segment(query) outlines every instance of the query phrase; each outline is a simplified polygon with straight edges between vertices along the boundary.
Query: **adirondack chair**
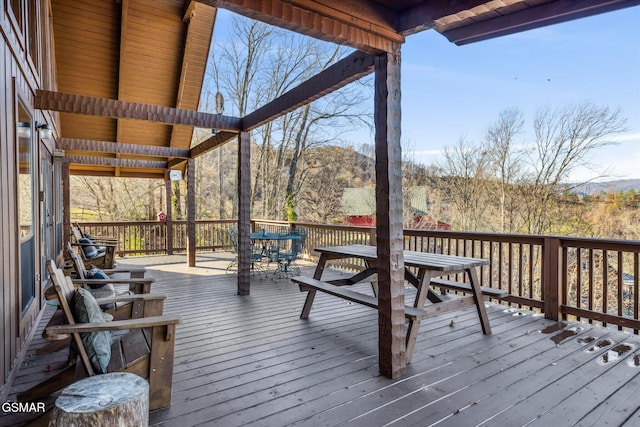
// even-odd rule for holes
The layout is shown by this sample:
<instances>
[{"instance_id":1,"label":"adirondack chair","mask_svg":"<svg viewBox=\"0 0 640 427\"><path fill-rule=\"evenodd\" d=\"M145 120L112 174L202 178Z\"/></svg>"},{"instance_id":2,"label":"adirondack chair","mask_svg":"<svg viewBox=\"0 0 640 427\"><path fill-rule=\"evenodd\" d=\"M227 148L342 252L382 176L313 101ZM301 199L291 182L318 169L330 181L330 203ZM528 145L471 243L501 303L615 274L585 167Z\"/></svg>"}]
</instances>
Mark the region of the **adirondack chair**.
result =
<instances>
[{"instance_id":1,"label":"adirondack chair","mask_svg":"<svg viewBox=\"0 0 640 427\"><path fill-rule=\"evenodd\" d=\"M91 277L78 253L67 243L67 250L76 273L75 277L72 281L75 287L81 286L87 289L97 298L102 298L113 297L117 295L116 285L128 285L128 293L137 294L146 294L150 292L151 285L155 280L152 278L144 278L145 268L123 268L100 270L101 277ZM46 345L36 350L36 354L47 354L68 347L71 340L70 336L56 339ZM48 300L53 300L58 298L57 293L54 286L50 286L45 291L45 298ZM113 313L117 318L128 318L119 306ZM130 277L109 277L110 274L115 274L117 273L128 274ZM47 339L46 331L43 331L42 336Z\"/></svg>"},{"instance_id":2,"label":"adirondack chair","mask_svg":"<svg viewBox=\"0 0 640 427\"><path fill-rule=\"evenodd\" d=\"M78 241L83 238L87 238L99 245L104 244L117 245L119 239L116 237L94 236L87 233L83 232L79 225L71 223L70 227L73 235L76 241Z\"/></svg>"},{"instance_id":3,"label":"adirondack chair","mask_svg":"<svg viewBox=\"0 0 640 427\"><path fill-rule=\"evenodd\" d=\"M83 233L78 226L72 224L71 228L75 241L72 245L78 247L78 251L82 257L86 267L90 267L91 265L95 265L100 268L112 269L115 265L115 252L117 245L117 240L113 239L101 239L89 237Z\"/></svg>"},{"instance_id":4,"label":"adirondack chair","mask_svg":"<svg viewBox=\"0 0 640 427\"><path fill-rule=\"evenodd\" d=\"M19 401L38 401L79 379L101 373L125 371L137 374L149 381L149 410L170 406L171 402L175 333L175 329L180 320L176 317L161 316L164 297L151 294L115 297L95 300L83 287L76 290L70 278L64 275L62 270L58 269L53 261L48 261L48 268L59 299L60 307L64 315L60 325L48 324L45 330L48 335L53 336L71 334L77 355L76 362L64 369L53 377L18 395ZM100 303L131 302L130 319L109 321L98 307ZM111 331L120 332L117 336L111 336Z\"/></svg>"},{"instance_id":5,"label":"adirondack chair","mask_svg":"<svg viewBox=\"0 0 640 427\"><path fill-rule=\"evenodd\" d=\"M87 286L94 288L106 284L129 284L129 291L135 294L149 293L151 286L154 280L151 278L144 278L145 268L129 268L99 269L100 277L90 277L89 271L77 251L73 249L71 244L67 241L67 252L72 262L76 277L73 281L73 284ZM123 273L128 274L129 278L116 278L111 275Z\"/></svg>"},{"instance_id":6,"label":"adirondack chair","mask_svg":"<svg viewBox=\"0 0 640 427\"><path fill-rule=\"evenodd\" d=\"M78 241L70 244L73 246L78 248L77 252L80 254L86 267L90 268L90 266L94 265L101 268L111 269L115 267L115 253L116 245L110 244L106 244L98 246L96 243L86 238L82 238Z\"/></svg>"}]
</instances>

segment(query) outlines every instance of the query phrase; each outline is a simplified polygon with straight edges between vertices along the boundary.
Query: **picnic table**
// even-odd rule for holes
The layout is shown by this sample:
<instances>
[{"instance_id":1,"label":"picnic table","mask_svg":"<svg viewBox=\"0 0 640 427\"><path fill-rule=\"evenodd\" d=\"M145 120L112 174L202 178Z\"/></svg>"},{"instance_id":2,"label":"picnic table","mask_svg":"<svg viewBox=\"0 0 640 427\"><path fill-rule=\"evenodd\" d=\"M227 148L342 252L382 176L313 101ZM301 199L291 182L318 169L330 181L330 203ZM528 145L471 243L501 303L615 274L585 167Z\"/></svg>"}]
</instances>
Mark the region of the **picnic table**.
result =
<instances>
[{"instance_id":1,"label":"picnic table","mask_svg":"<svg viewBox=\"0 0 640 427\"><path fill-rule=\"evenodd\" d=\"M405 305L405 316L409 321L406 339L406 359L408 364L411 360L421 320L433 316L472 305L476 307L483 333L490 334L491 330L484 303L483 294L498 298L506 296L506 291L496 289L481 287L476 268L490 263L488 259L465 257L404 250L405 279L417 289L413 305ZM377 309L377 282L376 278L377 250L375 246L354 244L338 246L314 248L321 255L313 277L297 276L291 279L300 286L300 290L308 292L300 317L304 319L308 318L317 290ZM328 261L355 257L364 260L365 269L347 278L322 281L323 272ZM348 289L352 285L366 281L372 282L374 296ZM435 287L470 294L453 298L443 294L434 292ZM468 283L451 280L441 277L462 274L468 276ZM426 304L427 298L431 304Z\"/></svg>"}]
</instances>

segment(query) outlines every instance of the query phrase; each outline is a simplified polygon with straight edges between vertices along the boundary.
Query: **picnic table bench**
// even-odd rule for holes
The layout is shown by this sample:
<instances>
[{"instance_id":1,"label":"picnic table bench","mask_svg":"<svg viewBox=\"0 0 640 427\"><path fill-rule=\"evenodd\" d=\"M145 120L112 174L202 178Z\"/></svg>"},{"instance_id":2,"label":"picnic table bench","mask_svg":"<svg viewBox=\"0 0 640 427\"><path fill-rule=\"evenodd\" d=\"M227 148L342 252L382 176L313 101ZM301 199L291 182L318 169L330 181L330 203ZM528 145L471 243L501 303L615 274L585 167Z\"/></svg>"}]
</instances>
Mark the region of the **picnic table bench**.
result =
<instances>
[{"instance_id":1,"label":"picnic table bench","mask_svg":"<svg viewBox=\"0 0 640 427\"><path fill-rule=\"evenodd\" d=\"M483 297L504 298L508 291L486 287L481 287L476 268L490 263L485 259L410 251L404 251L405 279L416 288L414 305L405 305L405 317L409 319L406 340L406 353L407 363L411 360L421 320L449 311L475 305L483 332L490 335L491 331ZM375 246L361 245L345 245L341 246L315 248L321 254L313 278L302 276L293 277L292 281L298 284L301 291L308 292L300 317L302 319L308 319L317 290L322 292L373 308L378 308L376 267L377 251ZM322 280L323 271L328 261L347 258L358 258L364 260L365 268L351 277L333 280ZM371 280L374 295L369 295L349 289L349 286ZM434 288L451 290L471 295L451 297L434 292ZM460 282L443 278L452 276L462 274L468 277L469 283ZM425 305L427 299L432 303Z\"/></svg>"}]
</instances>

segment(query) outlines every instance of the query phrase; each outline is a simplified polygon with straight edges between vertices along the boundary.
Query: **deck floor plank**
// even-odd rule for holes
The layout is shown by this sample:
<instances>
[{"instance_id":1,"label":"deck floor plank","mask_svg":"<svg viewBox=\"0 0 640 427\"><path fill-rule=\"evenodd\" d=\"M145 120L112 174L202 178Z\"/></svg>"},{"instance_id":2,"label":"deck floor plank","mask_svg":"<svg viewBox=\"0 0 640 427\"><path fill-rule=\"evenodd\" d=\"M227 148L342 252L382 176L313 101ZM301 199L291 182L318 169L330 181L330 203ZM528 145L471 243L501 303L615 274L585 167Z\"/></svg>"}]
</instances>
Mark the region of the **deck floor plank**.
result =
<instances>
[{"instance_id":1,"label":"deck floor plank","mask_svg":"<svg viewBox=\"0 0 640 427\"><path fill-rule=\"evenodd\" d=\"M449 391L457 393L454 400L459 406L448 405L449 401L442 404L448 408L447 415L451 415L443 425L455 425L461 418L470 425L478 425L486 421L491 425L524 425L536 416L518 420L509 420L504 424L497 420L502 416L519 418L520 414L512 408L521 401L527 401L526 406L538 410L535 402L530 403L526 400L538 390L544 390L572 369L575 364L579 366L586 362L592 361L596 356L585 353L582 345L575 340L564 342L557 348L550 346L547 339L541 339L533 346L521 348L506 357L499 358L481 367L483 374L477 377L466 378L467 384L458 384L459 389ZM423 415L419 412L409 420L417 425L428 425L441 420L441 413ZM561 398L547 392L544 397L547 404Z\"/></svg>"},{"instance_id":2,"label":"deck floor plank","mask_svg":"<svg viewBox=\"0 0 640 427\"><path fill-rule=\"evenodd\" d=\"M123 263L146 266L147 276L155 279L151 291L167 295L164 313L183 317L177 328L172 407L150 412L150 426L210 426L406 426L527 425L636 425L640 418L640 402L634 398L640 390L640 369L632 362L640 357L640 338L611 329L583 325L579 334L571 334L570 325L560 325L526 311L487 303L493 334L483 336L474 306L422 321L413 359L402 378L391 380L379 375L377 353L377 315L375 310L319 292L308 320L298 318L306 295L288 280L252 275L251 296L237 296L236 275L225 272L231 255L214 253L198 256L197 268L187 268L185 255L127 258ZM35 349L47 343L40 335L45 323L43 319L12 389L11 397L53 373L66 361L66 349L46 356L35 355ZM599 358L624 340L634 347L622 357L609 363L598 363ZM0 425L23 425L29 416L0 416ZM584 351L603 337L611 339L612 345L589 352ZM340 278L341 272L329 267L325 273ZM368 284L358 284L358 292L371 292ZM312 267L309 263L302 274L312 275ZM407 299L411 300L414 290L406 287Z\"/></svg>"},{"instance_id":3,"label":"deck floor plank","mask_svg":"<svg viewBox=\"0 0 640 427\"><path fill-rule=\"evenodd\" d=\"M620 425L630 417L637 408L637 398L640 394L640 370L630 353L603 365L601 358L597 365L601 365L597 375L587 384L583 387L577 388L564 399L558 402L546 411L540 414L536 420L540 425L552 421L559 425ZM592 365L582 366L582 369L593 369ZM573 408L580 408L574 411Z\"/></svg>"}]
</instances>

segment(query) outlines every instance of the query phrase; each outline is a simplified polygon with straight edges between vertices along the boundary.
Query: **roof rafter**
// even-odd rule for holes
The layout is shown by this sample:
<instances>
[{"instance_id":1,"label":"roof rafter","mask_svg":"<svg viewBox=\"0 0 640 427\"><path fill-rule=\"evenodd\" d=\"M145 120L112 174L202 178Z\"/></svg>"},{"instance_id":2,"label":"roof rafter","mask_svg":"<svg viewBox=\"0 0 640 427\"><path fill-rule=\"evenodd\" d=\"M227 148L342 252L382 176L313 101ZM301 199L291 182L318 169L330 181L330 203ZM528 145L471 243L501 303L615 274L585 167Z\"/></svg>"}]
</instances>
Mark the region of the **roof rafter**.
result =
<instances>
[{"instance_id":1,"label":"roof rafter","mask_svg":"<svg viewBox=\"0 0 640 427\"><path fill-rule=\"evenodd\" d=\"M207 61L213 35L213 25L217 10L212 7L190 0L183 19L188 25L186 35L176 104L176 108L191 109L197 109L200 99L200 95L204 80ZM194 128L185 126L174 126L172 130L170 147L190 147Z\"/></svg>"},{"instance_id":2,"label":"roof rafter","mask_svg":"<svg viewBox=\"0 0 640 427\"><path fill-rule=\"evenodd\" d=\"M60 149L83 151L119 154L129 154L153 157L172 157L185 159L190 157L190 149L182 149L160 146L152 146L146 145L121 143L102 141L89 140L66 138L61 138L56 143L56 147Z\"/></svg>"},{"instance_id":3,"label":"roof rafter","mask_svg":"<svg viewBox=\"0 0 640 427\"><path fill-rule=\"evenodd\" d=\"M155 105L82 95L38 90L35 99L35 108L46 110L89 115L142 120L173 125L186 125L203 128L215 129L227 131L240 131L241 118L233 117Z\"/></svg>"},{"instance_id":4,"label":"roof rafter","mask_svg":"<svg viewBox=\"0 0 640 427\"><path fill-rule=\"evenodd\" d=\"M230 132L219 132L206 140L202 142L191 148L190 153L191 157L194 158L206 153L217 147L225 144L238 136L238 133Z\"/></svg>"},{"instance_id":5,"label":"roof rafter","mask_svg":"<svg viewBox=\"0 0 640 427\"><path fill-rule=\"evenodd\" d=\"M244 117L242 121L243 131L249 131L267 122L294 110L346 85L374 71L374 56L360 51L356 51L277 98Z\"/></svg>"},{"instance_id":6,"label":"roof rafter","mask_svg":"<svg viewBox=\"0 0 640 427\"><path fill-rule=\"evenodd\" d=\"M582 1L566 0L558 0L534 6L512 13L442 32L448 40L458 45L462 45L520 32L539 27L568 21L634 6L640 4L640 0L586 0Z\"/></svg>"},{"instance_id":7,"label":"roof rafter","mask_svg":"<svg viewBox=\"0 0 640 427\"><path fill-rule=\"evenodd\" d=\"M332 0L315 1L311 0L273 0L269 2L250 0L197 0L203 3L216 7L227 9L247 17L323 40L346 45L374 54L383 51L391 51L396 44L404 42L404 37L396 32L395 26L397 18L394 11L373 2L363 2L356 5L344 1Z\"/></svg>"},{"instance_id":8,"label":"roof rafter","mask_svg":"<svg viewBox=\"0 0 640 427\"><path fill-rule=\"evenodd\" d=\"M485 4L487 0L475 0L471 1L455 0L456 1L422 3L398 13L398 22L396 28L399 33L407 36L422 31L434 28L437 20L443 17L459 13L459 12Z\"/></svg>"},{"instance_id":9,"label":"roof rafter","mask_svg":"<svg viewBox=\"0 0 640 427\"><path fill-rule=\"evenodd\" d=\"M142 160L92 156L70 155L65 155L65 161L71 164L77 164L101 166L118 167L145 169L167 169L167 161L162 161Z\"/></svg>"}]
</instances>

